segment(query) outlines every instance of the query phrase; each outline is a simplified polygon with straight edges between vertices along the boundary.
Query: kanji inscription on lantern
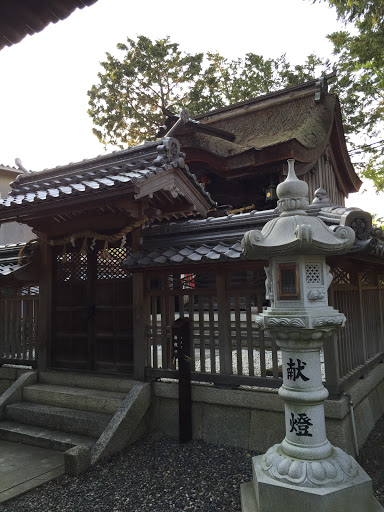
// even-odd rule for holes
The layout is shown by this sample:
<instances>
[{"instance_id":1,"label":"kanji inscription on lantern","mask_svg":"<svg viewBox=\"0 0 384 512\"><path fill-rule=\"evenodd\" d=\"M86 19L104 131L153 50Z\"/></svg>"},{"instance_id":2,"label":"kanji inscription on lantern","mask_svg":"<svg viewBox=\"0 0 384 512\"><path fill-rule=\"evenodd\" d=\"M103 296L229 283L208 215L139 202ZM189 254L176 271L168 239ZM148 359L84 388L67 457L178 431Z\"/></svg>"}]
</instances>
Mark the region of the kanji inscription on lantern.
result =
<instances>
[{"instance_id":1,"label":"kanji inscription on lantern","mask_svg":"<svg viewBox=\"0 0 384 512\"><path fill-rule=\"evenodd\" d=\"M287 365L288 366L287 371L287 376L288 380L292 380L295 381L299 379L300 377L303 381L307 381L310 380L309 377L305 376L302 372L307 364L303 360L303 363L300 359L296 359L297 363L296 363L291 359L293 358L289 358L289 361Z\"/></svg>"},{"instance_id":2,"label":"kanji inscription on lantern","mask_svg":"<svg viewBox=\"0 0 384 512\"><path fill-rule=\"evenodd\" d=\"M300 413L295 417L294 413L291 414L290 424L291 428L290 432L295 432L296 436L305 436L312 437L312 435L309 431L309 427L313 425L310 418L304 413Z\"/></svg>"}]
</instances>

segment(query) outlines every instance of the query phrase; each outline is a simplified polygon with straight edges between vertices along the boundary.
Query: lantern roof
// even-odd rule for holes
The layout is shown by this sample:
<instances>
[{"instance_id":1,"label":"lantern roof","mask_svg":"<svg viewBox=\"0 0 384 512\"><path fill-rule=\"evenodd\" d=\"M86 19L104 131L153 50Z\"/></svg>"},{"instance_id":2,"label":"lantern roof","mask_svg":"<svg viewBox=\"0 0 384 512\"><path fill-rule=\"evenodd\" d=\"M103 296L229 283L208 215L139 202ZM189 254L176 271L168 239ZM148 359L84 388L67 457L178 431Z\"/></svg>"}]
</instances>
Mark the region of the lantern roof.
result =
<instances>
[{"instance_id":1,"label":"lantern roof","mask_svg":"<svg viewBox=\"0 0 384 512\"><path fill-rule=\"evenodd\" d=\"M267 256L274 256L282 253L287 254L339 254L348 251L353 245L355 241L355 233L353 229L347 226L327 226L319 217L310 217L305 211L308 207L308 185L303 181L298 179L294 170L294 159L289 159L288 164L289 169L287 179L277 187L278 207L281 212L280 216L267 222L261 231L257 230L248 231L244 236L242 243L243 252L244 256L250 259L263 259Z\"/></svg>"}]
</instances>

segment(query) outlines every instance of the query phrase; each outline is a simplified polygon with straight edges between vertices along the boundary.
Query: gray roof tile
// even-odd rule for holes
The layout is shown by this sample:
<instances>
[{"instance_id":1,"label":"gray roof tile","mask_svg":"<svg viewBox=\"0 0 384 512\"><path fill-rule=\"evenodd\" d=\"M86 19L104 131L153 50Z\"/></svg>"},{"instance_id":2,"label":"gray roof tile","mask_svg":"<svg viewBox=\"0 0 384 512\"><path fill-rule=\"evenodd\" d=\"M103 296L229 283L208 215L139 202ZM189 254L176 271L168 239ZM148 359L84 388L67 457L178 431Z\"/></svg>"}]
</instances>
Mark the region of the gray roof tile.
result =
<instances>
[{"instance_id":1,"label":"gray roof tile","mask_svg":"<svg viewBox=\"0 0 384 512\"><path fill-rule=\"evenodd\" d=\"M127 269L142 268L155 266L160 264L166 266L224 262L245 260L242 254L241 241L246 231L253 229L260 229L270 220L277 217L281 213L277 210L253 211L248 213L232 214L228 216L196 220L189 219L184 221L163 223L148 226L143 232L143 244L140 251L132 255L123 262L123 266ZM347 213L353 210L339 207L323 208L312 204L307 210L308 216L318 216L328 225L338 225ZM364 251L376 256L384 257L384 237L379 229L379 234L372 232L368 233L368 239L363 241L357 240L350 252ZM376 244L369 243L372 237L378 239ZM356 215L360 216L360 210L356 209Z\"/></svg>"},{"instance_id":2,"label":"gray roof tile","mask_svg":"<svg viewBox=\"0 0 384 512\"><path fill-rule=\"evenodd\" d=\"M100 190L109 190L123 185L129 187L140 181L148 179L171 168L179 167L192 184L211 205L215 204L190 172L185 164L178 148L176 158L170 149L171 144L175 143L179 149L178 140L171 138L167 138L142 145L137 147L115 152L92 159L46 170L38 173L20 174L11 185L12 190L6 199L0 201L0 212L6 208L17 208L17 216L21 207L32 207L34 203L54 199L64 199L81 194L87 195Z\"/></svg>"},{"instance_id":3,"label":"gray roof tile","mask_svg":"<svg viewBox=\"0 0 384 512\"><path fill-rule=\"evenodd\" d=\"M36 244L32 244L28 247L24 256L21 265L18 260L19 251L26 245L22 243L18 244L9 244L4 246L0 246L0 277L8 277L23 268L30 263L31 259L30 257L33 250Z\"/></svg>"},{"instance_id":4,"label":"gray roof tile","mask_svg":"<svg viewBox=\"0 0 384 512\"><path fill-rule=\"evenodd\" d=\"M191 263L209 262L226 261L238 259L242 258L240 241L233 244L228 244L222 243L214 245L202 244L198 244L194 247L190 246L178 249L173 247L154 250L142 250L128 257L123 264L124 268L144 267L148 267L160 265L186 264Z\"/></svg>"}]
</instances>

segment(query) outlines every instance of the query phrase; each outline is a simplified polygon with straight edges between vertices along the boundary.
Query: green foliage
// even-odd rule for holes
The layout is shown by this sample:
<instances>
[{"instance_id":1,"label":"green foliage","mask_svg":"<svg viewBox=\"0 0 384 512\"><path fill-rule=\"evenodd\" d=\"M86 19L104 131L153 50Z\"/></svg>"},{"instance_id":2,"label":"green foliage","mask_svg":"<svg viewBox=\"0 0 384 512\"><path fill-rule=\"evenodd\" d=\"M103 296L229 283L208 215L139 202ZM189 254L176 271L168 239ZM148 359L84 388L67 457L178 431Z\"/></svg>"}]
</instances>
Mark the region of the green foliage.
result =
<instances>
[{"instance_id":1,"label":"green foliage","mask_svg":"<svg viewBox=\"0 0 384 512\"><path fill-rule=\"evenodd\" d=\"M310 55L304 64L291 67L284 55L276 59L267 59L249 52L244 59L229 60L217 53L198 54L192 55L180 51L178 43L171 43L169 37L153 41L144 36L138 36L137 40L127 39L127 44L120 44L116 47L123 53L120 59L106 53L107 60L101 63L103 71L98 74L99 82L88 91L90 108L88 112L95 126L93 132L103 144L117 145L121 148L138 144L145 140L153 139L163 122L162 107L177 112L186 107L192 116L233 103L245 100L308 80L325 73L329 70L329 61L324 62L314 55Z\"/></svg>"},{"instance_id":2,"label":"green foliage","mask_svg":"<svg viewBox=\"0 0 384 512\"><path fill-rule=\"evenodd\" d=\"M353 24L350 29L333 33L328 36L334 46L334 53L337 57L336 68L338 75L338 81L334 88L342 101L344 120L344 125L347 135L358 132L365 142L371 142L363 146L365 156L361 171L362 176L373 180L375 186L378 191L384 190L384 144L382 131L384 116L384 0L314 0L327 2L335 8L339 19L347 23ZM362 152L354 151L355 156Z\"/></svg>"},{"instance_id":3,"label":"green foliage","mask_svg":"<svg viewBox=\"0 0 384 512\"><path fill-rule=\"evenodd\" d=\"M168 37L154 42L143 36L139 36L137 40L127 39L127 44L118 44L117 49L124 53L121 60L106 52L107 60L101 63L105 71L98 73L99 83L93 86L88 92L90 108L88 112L96 126L92 131L102 143L116 145L122 148L128 145L139 144L149 136L153 138L163 118L161 107L180 109L186 100L189 89L195 78L201 71L203 54L182 54L177 44L171 43Z\"/></svg>"},{"instance_id":4,"label":"green foliage","mask_svg":"<svg viewBox=\"0 0 384 512\"><path fill-rule=\"evenodd\" d=\"M372 219L373 225L374 227L382 229L384 232L384 218L382 217L380 217L376 214L372 214Z\"/></svg>"}]
</instances>

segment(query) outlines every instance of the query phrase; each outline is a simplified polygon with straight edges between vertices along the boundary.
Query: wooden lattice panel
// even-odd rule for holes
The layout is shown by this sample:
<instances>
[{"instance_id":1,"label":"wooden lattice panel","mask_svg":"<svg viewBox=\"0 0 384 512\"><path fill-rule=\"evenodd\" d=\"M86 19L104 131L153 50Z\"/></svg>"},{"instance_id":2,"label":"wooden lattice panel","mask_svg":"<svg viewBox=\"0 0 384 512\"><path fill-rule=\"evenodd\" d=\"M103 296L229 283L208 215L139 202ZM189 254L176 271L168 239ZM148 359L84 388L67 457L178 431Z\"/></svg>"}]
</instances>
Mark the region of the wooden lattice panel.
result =
<instances>
[{"instance_id":1,"label":"wooden lattice panel","mask_svg":"<svg viewBox=\"0 0 384 512\"><path fill-rule=\"evenodd\" d=\"M363 272L361 275L361 283L362 285L371 286L375 284L374 281L374 277L371 272Z\"/></svg>"},{"instance_id":2,"label":"wooden lattice panel","mask_svg":"<svg viewBox=\"0 0 384 512\"><path fill-rule=\"evenodd\" d=\"M28 285L30 286L14 287L10 287L12 286L7 287L5 286L0 289L0 298L11 298L24 297L29 296L27 297L33 296L38 297L39 293L39 285Z\"/></svg>"},{"instance_id":3,"label":"wooden lattice panel","mask_svg":"<svg viewBox=\"0 0 384 512\"><path fill-rule=\"evenodd\" d=\"M81 254L80 252L76 251L65 253L57 251L56 256L56 276L57 282L78 281L83 281L87 279L87 256Z\"/></svg>"},{"instance_id":4,"label":"wooden lattice panel","mask_svg":"<svg viewBox=\"0 0 384 512\"><path fill-rule=\"evenodd\" d=\"M37 285L31 285L29 286L23 286L23 287L19 289L22 296L38 296L39 294L39 286Z\"/></svg>"},{"instance_id":5,"label":"wooden lattice panel","mask_svg":"<svg viewBox=\"0 0 384 512\"><path fill-rule=\"evenodd\" d=\"M349 285L351 284L351 280L350 273L338 267L335 267L331 269L331 273L333 274L333 284L342 285Z\"/></svg>"},{"instance_id":6,"label":"wooden lattice panel","mask_svg":"<svg viewBox=\"0 0 384 512\"><path fill-rule=\"evenodd\" d=\"M117 247L115 248L109 248L108 251L109 258L104 257L105 253L101 250L97 251L97 280L121 279L125 279L131 275L126 273L121 266L121 263L129 256L131 251L130 248L123 248Z\"/></svg>"}]
</instances>

